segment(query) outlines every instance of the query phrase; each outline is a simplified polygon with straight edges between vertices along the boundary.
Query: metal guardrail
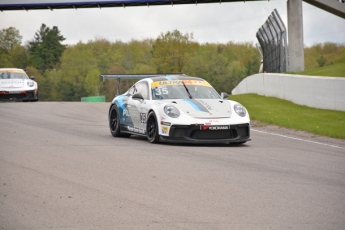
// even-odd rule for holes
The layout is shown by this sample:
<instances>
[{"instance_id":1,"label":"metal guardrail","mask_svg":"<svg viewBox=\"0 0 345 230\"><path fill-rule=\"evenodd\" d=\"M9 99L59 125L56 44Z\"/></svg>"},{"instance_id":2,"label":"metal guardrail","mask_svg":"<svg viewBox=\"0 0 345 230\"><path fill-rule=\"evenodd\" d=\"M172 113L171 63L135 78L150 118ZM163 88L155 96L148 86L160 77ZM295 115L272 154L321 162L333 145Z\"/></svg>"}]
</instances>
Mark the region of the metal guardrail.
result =
<instances>
[{"instance_id":1,"label":"metal guardrail","mask_svg":"<svg viewBox=\"0 0 345 230\"><path fill-rule=\"evenodd\" d=\"M171 76L178 75L178 76L182 75L186 76L185 74L181 73L166 73L162 74L101 74L100 77L100 81L103 82L105 78L106 79L116 79L117 81L117 94L115 95L119 95L121 94L121 90L120 83L121 79L140 79L154 77L167 76Z\"/></svg>"}]
</instances>

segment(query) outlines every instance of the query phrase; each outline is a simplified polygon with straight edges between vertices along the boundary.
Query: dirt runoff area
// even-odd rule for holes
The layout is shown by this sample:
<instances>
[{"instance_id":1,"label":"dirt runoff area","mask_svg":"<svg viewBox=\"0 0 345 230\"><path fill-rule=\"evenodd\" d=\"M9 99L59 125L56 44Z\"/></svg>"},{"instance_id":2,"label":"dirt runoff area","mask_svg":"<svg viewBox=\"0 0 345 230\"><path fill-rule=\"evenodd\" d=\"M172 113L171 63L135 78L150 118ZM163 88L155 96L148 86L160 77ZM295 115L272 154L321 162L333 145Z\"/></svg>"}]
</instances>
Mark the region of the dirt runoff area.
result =
<instances>
[{"instance_id":1,"label":"dirt runoff area","mask_svg":"<svg viewBox=\"0 0 345 230\"><path fill-rule=\"evenodd\" d=\"M285 136L293 138L301 139L313 142L316 142L328 145L330 145L342 148L345 150L345 139L342 139L332 138L302 131L290 129L285 128L256 121L251 120L251 128L258 131L272 134Z\"/></svg>"}]
</instances>

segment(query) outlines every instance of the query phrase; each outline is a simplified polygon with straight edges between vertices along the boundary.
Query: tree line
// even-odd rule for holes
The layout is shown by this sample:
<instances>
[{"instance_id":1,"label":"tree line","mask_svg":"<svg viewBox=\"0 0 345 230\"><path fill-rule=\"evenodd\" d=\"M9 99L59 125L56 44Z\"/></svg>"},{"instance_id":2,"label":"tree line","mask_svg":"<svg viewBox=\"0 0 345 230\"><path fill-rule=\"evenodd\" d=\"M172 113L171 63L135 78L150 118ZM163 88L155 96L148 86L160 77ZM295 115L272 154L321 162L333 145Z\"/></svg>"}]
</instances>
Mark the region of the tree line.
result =
<instances>
[{"instance_id":1,"label":"tree line","mask_svg":"<svg viewBox=\"0 0 345 230\"><path fill-rule=\"evenodd\" d=\"M193 33L182 33L177 30L162 33L155 39L132 40L128 42L117 41L113 42L103 38L96 38L85 43L80 42L74 45L63 45L64 38L57 27L48 28L44 23L35 34L32 40L22 47L21 42L22 37L17 29L12 27L0 30L0 68L12 67L26 69L29 76L35 76L39 86L39 99L47 101L80 101L80 97L105 95L107 101L113 100L116 90L116 81L112 80L99 81L99 74L142 74L165 73L181 73L206 79L219 92L230 92L244 78L258 72L261 58L255 46L249 42L208 43L200 44L194 41ZM345 44L324 43L305 48L306 69L345 61ZM121 91L123 92L136 81L121 81Z\"/></svg>"}]
</instances>

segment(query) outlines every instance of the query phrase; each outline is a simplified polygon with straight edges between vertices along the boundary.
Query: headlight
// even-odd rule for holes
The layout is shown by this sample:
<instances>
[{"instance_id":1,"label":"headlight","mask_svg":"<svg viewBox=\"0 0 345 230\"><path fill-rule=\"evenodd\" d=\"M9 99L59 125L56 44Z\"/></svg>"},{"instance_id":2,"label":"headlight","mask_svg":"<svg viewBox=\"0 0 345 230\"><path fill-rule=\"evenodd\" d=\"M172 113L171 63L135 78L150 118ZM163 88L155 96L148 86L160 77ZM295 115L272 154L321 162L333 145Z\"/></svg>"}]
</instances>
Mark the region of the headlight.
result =
<instances>
[{"instance_id":1,"label":"headlight","mask_svg":"<svg viewBox=\"0 0 345 230\"><path fill-rule=\"evenodd\" d=\"M175 107L171 105L166 105L164 108L164 112L169 116L173 118L176 118L180 116L180 114L179 110Z\"/></svg>"},{"instance_id":2,"label":"headlight","mask_svg":"<svg viewBox=\"0 0 345 230\"><path fill-rule=\"evenodd\" d=\"M34 82L32 81L28 81L27 84L29 87L33 87L34 86Z\"/></svg>"},{"instance_id":3,"label":"headlight","mask_svg":"<svg viewBox=\"0 0 345 230\"><path fill-rule=\"evenodd\" d=\"M235 112L240 116L243 117L247 116L246 115L246 111L245 107L240 104L235 104L234 107Z\"/></svg>"}]
</instances>

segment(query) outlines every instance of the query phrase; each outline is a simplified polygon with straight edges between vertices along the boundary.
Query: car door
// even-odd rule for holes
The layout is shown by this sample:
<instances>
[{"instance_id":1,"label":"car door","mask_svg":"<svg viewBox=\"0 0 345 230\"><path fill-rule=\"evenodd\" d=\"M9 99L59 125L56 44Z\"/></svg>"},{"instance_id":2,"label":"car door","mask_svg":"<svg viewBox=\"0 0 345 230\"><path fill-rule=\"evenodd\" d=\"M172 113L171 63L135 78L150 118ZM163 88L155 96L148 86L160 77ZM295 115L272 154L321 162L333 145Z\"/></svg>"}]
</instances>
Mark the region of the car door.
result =
<instances>
[{"instance_id":1,"label":"car door","mask_svg":"<svg viewBox=\"0 0 345 230\"><path fill-rule=\"evenodd\" d=\"M145 134L146 128L146 124L147 114L149 107L149 101L150 103L149 96L149 87L147 81L139 81L135 86L135 93L133 94L141 94L144 100L140 99L135 99L131 98L128 103L129 103L128 106L131 110L133 114L132 119L134 126L134 132L136 132L140 134Z\"/></svg>"},{"instance_id":2,"label":"car door","mask_svg":"<svg viewBox=\"0 0 345 230\"><path fill-rule=\"evenodd\" d=\"M132 97L136 90L135 85L133 85L127 92L119 97L118 102L119 100L119 106L118 104L119 109L120 117L123 131L129 131L133 132L134 128L133 117L133 112L130 105L130 101L132 100Z\"/></svg>"}]
</instances>

